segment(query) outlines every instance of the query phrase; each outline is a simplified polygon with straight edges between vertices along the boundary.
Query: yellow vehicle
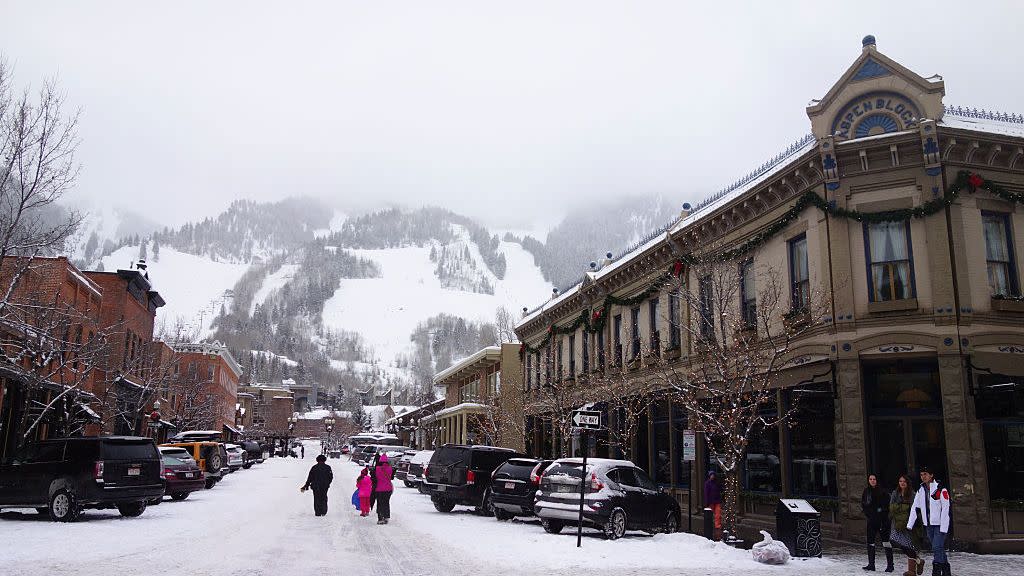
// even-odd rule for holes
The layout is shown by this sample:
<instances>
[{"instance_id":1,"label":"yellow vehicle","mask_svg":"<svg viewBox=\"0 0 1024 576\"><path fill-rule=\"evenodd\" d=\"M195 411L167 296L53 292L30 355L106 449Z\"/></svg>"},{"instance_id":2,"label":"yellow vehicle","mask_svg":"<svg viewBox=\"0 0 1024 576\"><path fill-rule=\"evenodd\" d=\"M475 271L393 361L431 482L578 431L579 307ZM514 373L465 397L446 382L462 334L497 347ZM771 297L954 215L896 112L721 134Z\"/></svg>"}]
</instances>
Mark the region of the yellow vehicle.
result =
<instances>
[{"instance_id":1,"label":"yellow vehicle","mask_svg":"<svg viewBox=\"0 0 1024 576\"><path fill-rule=\"evenodd\" d=\"M226 450L223 444L210 441L201 441L197 442L175 442L163 444L159 446L176 447L184 448L189 451L205 474L207 489L212 488L229 470Z\"/></svg>"}]
</instances>

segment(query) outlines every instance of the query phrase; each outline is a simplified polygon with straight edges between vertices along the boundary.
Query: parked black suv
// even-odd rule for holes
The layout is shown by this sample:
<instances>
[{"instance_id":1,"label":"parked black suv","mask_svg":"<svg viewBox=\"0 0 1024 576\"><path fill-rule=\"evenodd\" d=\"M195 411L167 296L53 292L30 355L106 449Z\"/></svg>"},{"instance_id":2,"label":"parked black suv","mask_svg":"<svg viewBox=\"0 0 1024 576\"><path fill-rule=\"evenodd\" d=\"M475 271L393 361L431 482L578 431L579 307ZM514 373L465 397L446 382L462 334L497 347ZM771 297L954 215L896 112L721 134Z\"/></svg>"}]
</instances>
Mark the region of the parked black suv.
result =
<instances>
[{"instance_id":1,"label":"parked black suv","mask_svg":"<svg viewBox=\"0 0 1024 576\"><path fill-rule=\"evenodd\" d=\"M549 467L553 460L541 460L529 458L511 458L499 466L492 475L491 486L491 507L497 520L508 520L516 516L532 516L534 512L534 503L536 492L540 486L540 480L545 470Z\"/></svg>"},{"instance_id":2,"label":"parked black suv","mask_svg":"<svg viewBox=\"0 0 1024 576\"><path fill-rule=\"evenodd\" d=\"M165 489L161 457L153 440L149 438L108 436L54 439L28 444L13 457L0 463L0 508L34 508L41 513L48 513L54 521L73 522L84 508L117 508L123 516L134 517L143 514L148 501L162 497Z\"/></svg>"},{"instance_id":3,"label":"parked black suv","mask_svg":"<svg viewBox=\"0 0 1024 576\"><path fill-rule=\"evenodd\" d=\"M489 515L494 512L489 506L491 500L490 495L491 475L494 470L509 458L526 456L511 449L484 446L473 446L446 444L434 452L427 466L423 483L425 492L430 495L434 508L441 512L449 512L457 505L472 506L485 515Z\"/></svg>"}]
</instances>

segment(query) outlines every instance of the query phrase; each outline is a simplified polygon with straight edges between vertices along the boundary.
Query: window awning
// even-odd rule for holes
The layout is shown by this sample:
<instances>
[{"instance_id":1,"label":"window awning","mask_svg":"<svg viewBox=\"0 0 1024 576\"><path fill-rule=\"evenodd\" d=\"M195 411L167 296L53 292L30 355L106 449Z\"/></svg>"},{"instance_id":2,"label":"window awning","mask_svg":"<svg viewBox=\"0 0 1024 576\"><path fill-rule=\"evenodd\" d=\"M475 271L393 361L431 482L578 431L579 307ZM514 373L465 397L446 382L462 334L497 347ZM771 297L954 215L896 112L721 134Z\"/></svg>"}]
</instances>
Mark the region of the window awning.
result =
<instances>
[{"instance_id":1,"label":"window awning","mask_svg":"<svg viewBox=\"0 0 1024 576\"><path fill-rule=\"evenodd\" d=\"M243 434L238 430L232 426L224 423L223 427L227 430L233 434L239 435Z\"/></svg>"}]
</instances>

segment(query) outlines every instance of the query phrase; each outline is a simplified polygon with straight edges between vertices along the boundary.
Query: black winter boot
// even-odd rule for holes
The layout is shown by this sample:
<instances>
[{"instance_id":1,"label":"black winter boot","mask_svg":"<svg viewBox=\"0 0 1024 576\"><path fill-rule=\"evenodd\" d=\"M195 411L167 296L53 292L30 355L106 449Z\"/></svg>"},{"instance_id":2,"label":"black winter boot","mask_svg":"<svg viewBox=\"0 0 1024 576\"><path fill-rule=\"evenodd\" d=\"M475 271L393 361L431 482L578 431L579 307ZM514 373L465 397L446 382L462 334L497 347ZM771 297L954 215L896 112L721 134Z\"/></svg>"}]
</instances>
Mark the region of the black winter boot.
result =
<instances>
[{"instance_id":1,"label":"black winter boot","mask_svg":"<svg viewBox=\"0 0 1024 576\"><path fill-rule=\"evenodd\" d=\"M868 571L875 571L875 565L876 549L874 544L869 544L867 549L868 551L868 564L861 569ZM935 576L940 576L942 575L936 574Z\"/></svg>"},{"instance_id":2,"label":"black winter boot","mask_svg":"<svg viewBox=\"0 0 1024 576\"><path fill-rule=\"evenodd\" d=\"M943 570L944 576L951 576L951 568L949 562L945 562L944 564L943 562Z\"/></svg>"},{"instance_id":3,"label":"black winter boot","mask_svg":"<svg viewBox=\"0 0 1024 576\"><path fill-rule=\"evenodd\" d=\"M894 572L894 554L893 550L891 546L884 546L884 549L886 557L887 565L884 571L887 572Z\"/></svg>"},{"instance_id":4,"label":"black winter boot","mask_svg":"<svg viewBox=\"0 0 1024 576\"><path fill-rule=\"evenodd\" d=\"M932 576L944 576L944 571L941 564L933 561L932 568L933 566L932 572Z\"/></svg>"}]
</instances>

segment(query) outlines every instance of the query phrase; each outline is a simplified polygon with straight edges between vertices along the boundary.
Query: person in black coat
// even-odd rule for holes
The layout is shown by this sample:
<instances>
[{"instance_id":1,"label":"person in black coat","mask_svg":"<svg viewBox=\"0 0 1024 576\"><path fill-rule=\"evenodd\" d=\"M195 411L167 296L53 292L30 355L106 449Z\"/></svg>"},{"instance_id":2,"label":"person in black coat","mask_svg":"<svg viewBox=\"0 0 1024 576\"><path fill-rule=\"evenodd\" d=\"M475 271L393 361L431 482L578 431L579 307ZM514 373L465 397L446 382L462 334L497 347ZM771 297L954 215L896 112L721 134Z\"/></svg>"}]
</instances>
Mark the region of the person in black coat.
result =
<instances>
[{"instance_id":1,"label":"person in black coat","mask_svg":"<svg viewBox=\"0 0 1024 576\"><path fill-rule=\"evenodd\" d=\"M867 520L868 565L862 568L868 571L875 571L875 559L876 553L875 542L877 536L885 551L887 562L886 572L894 571L892 546L890 540L889 497L879 485L875 474L868 474L868 484L862 493L861 506Z\"/></svg>"},{"instance_id":2,"label":"person in black coat","mask_svg":"<svg viewBox=\"0 0 1024 576\"><path fill-rule=\"evenodd\" d=\"M314 511L316 516L322 516L326 515L328 507L328 500L327 493L330 485L333 479L333 473L331 467L325 463L327 459L323 454L316 457L317 462L309 471L306 482L300 489L303 492L311 488L314 495Z\"/></svg>"}]
</instances>

